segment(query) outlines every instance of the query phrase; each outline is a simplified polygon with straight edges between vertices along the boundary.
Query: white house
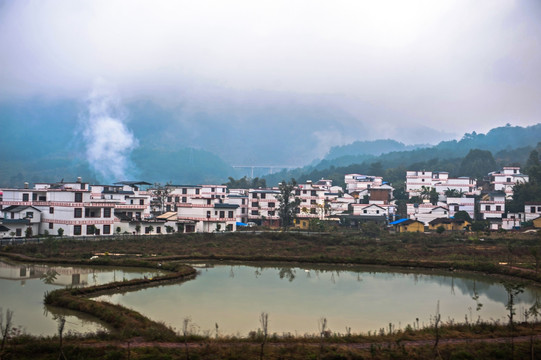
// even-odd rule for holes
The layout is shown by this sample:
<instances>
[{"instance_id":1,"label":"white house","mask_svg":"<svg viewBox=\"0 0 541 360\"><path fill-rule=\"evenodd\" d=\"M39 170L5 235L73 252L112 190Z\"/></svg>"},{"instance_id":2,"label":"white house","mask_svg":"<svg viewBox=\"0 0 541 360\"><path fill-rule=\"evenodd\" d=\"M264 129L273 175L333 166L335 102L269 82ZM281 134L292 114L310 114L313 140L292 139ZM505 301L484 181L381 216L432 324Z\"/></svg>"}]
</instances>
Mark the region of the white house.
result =
<instances>
[{"instance_id":1,"label":"white house","mask_svg":"<svg viewBox=\"0 0 541 360\"><path fill-rule=\"evenodd\" d=\"M449 211L446 207L439 205L433 205L429 203L422 204L407 204L407 214L409 218L423 222L427 226L429 222L438 218L449 218Z\"/></svg>"},{"instance_id":2,"label":"white house","mask_svg":"<svg viewBox=\"0 0 541 360\"><path fill-rule=\"evenodd\" d=\"M41 219L41 211L36 207L25 205L11 205L2 210L4 218L1 222L1 224L10 230L4 232L17 237L31 236L39 234Z\"/></svg>"},{"instance_id":3,"label":"white house","mask_svg":"<svg viewBox=\"0 0 541 360\"><path fill-rule=\"evenodd\" d=\"M505 204L506 194L501 191L493 192L488 194L483 200L479 201L479 212L483 219L501 219L505 211Z\"/></svg>"},{"instance_id":4,"label":"white house","mask_svg":"<svg viewBox=\"0 0 541 360\"><path fill-rule=\"evenodd\" d=\"M501 170L489 173L489 175L491 178L491 184L493 185L494 191L501 191L505 193L506 198L512 198L513 194L513 187L520 183L524 183L529 181L528 175L520 174L520 167L514 167L510 166L508 167L503 167Z\"/></svg>"},{"instance_id":5,"label":"white house","mask_svg":"<svg viewBox=\"0 0 541 360\"><path fill-rule=\"evenodd\" d=\"M114 223L113 211L115 203L91 199L91 191L87 183L82 182L79 177L76 182L40 183L36 183L33 189L28 189L28 184L22 189L3 189L3 200L0 204L3 208L13 205L22 206L33 206L41 211L41 224L39 228L39 234L47 232L51 234L58 234L62 232L67 236L91 235L96 234L111 234Z\"/></svg>"},{"instance_id":6,"label":"white house","mask_svg":"<svg viewBox=\"0 0 541 360\"><path fill-rule=\"evenodd\" d=\"M345 174L344 181L346 185L346 192L350 194L361 191L366 190L372 187L379 186L383 185L383 181L382 177L366 175L356 174Z\"/></svg>"},{"instance_id":7,"label":"white house","mask_svg":"<svg viewBox=\"0 0 541 360\"><path fill-rule=\"evenodd\" d=\"M446 201L449 212L450 217L454 217L457 212L462 211L467 212L471 219L475 219L475 198L471 197L447 197Z\"/></svg>"}]
</instances>

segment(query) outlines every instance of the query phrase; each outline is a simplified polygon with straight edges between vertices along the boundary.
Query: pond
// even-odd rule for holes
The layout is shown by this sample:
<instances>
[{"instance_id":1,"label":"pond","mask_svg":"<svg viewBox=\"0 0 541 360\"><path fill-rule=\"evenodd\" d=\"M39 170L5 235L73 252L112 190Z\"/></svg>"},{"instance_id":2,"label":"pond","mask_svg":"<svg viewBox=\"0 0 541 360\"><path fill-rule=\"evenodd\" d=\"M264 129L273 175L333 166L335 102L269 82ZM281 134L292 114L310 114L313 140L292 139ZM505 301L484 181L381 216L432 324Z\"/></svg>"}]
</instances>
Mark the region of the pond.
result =
<instances>
[{"instance_id":1,"label":"pond","mask_svg":"<svg viewBox=\"0 0 541 360\"><path fill-rule=\"evenodd\" d=\"M346 333L348 328L354 333L378 331L383 328L403 329L408 324L413 327L429 325L436 312L438 303L442 321L462 322L476 320L507 322L507 293L499 280L483 275L446 272L423 272L374 267L298 266L279 264L261 267L252 265L201 264L197 278L184 283L167 285L118 294L103 295L96 298L126 306L142 313L154 320L163 322L181 331L184 319L190 319L191 332L214 336L217 328L220 335L246 336L260 327L259 318L262 312L268 313L269 333L300 335L318 333L318 321L323 318L327 319L328 329L334 332ZM539 298L541 293L538 288L527 288L516 300L517 320L521 319L521 314Z\"/></svg>"},{"instance_id":2,"label":"pond","mask_svg":"<svg viewBox=\"0 0 541 360\"><path fill-rule=\"evenodd\" d=\"M133 268L90 267L72 266L57 266L38 264L27 264L11 262L0 258L0 306L5 320L7 310L13 311L12 321L15 327L23 332L34 335L57 335L58 327L57 317L61 315L66 318L65 332L87 333L102 330L107 330L106 326L96 319L76 312L43 305L44 294L49 291L68 286L87 286L98 285L116 281L129 280L145 276L150 277L156 276L157 272Z\"/></svg>"}]
</instances>

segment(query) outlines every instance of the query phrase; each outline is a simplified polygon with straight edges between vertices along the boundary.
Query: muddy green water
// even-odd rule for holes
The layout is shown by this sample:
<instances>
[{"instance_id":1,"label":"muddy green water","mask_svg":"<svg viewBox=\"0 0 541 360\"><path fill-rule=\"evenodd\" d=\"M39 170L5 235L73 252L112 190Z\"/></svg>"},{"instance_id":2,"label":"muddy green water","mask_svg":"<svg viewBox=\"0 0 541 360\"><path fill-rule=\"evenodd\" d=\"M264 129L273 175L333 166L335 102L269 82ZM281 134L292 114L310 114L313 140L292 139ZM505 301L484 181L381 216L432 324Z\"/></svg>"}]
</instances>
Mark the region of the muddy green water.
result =
<instances>
[{"instance_id":1,"label":"muddy green water","mask_svg":"<svg viewBox=\"0 0 541 360\"><path fill-rule=\"evenodd\" d=\"M413 326L430 324L435 314L438 302L442 320L461 322L479 319L507 322L507 294L500 281L487 276L445 272L421 272L369 267L307 267L283 265L260 267L249 265L213 265L203 268L201 263L197 278L181 284L174 284L119 294L105 295L98 298L132 308L156 320L165 322L180 331L183 326L183 320L189 317L192 332L215 336L217 323L220 335L245 335L260 328L259 319L261 312L269 313L269 333L289 333L298 335L318 333L318 321L324 317L331 331L345 333L348 327L354 333L374 331L391 326L402 329L408 324ZM523 318L521 314L539 298L541 293L538 288L528 288L516 299L517 321Z\"/></svg>"}]
</instances>

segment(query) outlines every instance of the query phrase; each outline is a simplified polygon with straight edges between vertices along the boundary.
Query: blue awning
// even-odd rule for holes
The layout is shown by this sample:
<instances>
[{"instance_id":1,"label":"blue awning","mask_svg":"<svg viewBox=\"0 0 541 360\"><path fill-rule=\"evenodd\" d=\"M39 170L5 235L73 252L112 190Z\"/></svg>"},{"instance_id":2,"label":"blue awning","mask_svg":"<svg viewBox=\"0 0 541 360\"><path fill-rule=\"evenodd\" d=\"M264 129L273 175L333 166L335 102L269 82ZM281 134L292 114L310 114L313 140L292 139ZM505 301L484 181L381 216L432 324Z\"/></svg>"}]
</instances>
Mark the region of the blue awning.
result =
<instances>
[{"instance_id":1,"label":"blue awning","mask_svg":"<svg viewBox=\"0 0 541 360\"><path fill-rule=\"evenodd\" d=\"M404 219L400 219L390 223L388 224L391 225L399 224L408 220L410 219L407 218L402 218Z\"/></svg>"},{"instance_id":2,"label":"blue awning","mask_svg":"<svg viewBox=\"0 0 541 360\"><path fill-rule=\"evenodd\" d=\"M249 226L247 224L240 222L236 222L236 225L239 226Z\"/></svg>"}]
</instances>

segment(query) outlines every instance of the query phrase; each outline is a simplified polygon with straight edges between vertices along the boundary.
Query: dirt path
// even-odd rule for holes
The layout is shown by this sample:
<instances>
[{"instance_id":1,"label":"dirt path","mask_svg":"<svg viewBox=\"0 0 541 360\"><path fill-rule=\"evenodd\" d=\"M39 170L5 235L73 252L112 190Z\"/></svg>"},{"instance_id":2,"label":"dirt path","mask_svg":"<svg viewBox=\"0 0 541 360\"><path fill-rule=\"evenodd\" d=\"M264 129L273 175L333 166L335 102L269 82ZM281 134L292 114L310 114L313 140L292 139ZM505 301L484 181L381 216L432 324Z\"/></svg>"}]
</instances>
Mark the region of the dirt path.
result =
<instances>
[{"instance_id":1,"label":"dirt path","mask_svg":"<svg viewBox=\"0 0 541 360\"><path fill-rule=\"evenodd\" d=\"M135 338L130 341L120 342L106 342L79 344L79 346L100 348L103 347L113 346L121 348L148 348L152 347L167 348L185 348L187 344L180 342L147 342L139 338ZM468 339L440 339L439 346L446 345L469 344L480 343L509 343L513 340L516 343L530 342L530 335L525 336L490 338ZM199 348L208 345L222 347L226 347L239 344L255 346L260 346L261 342L223 342L210 340L210 342L191 342L187 343L188 348ZM326 346L336 346L341 348L364 349L369 349L373 346L388 346L389 342L383 342L351 343L325 343ZM273 347L301 345L308 347L319 347L321 343L315 342L298 342L293 341L289 342L269 342L265 346ZM418 340L400 341L400 344L409 347L433 345L435 340ZM541 341L541 334L533 337L534 341ZM394 340L392 346L398 345Z\"/></svg>"}]
</instances>

